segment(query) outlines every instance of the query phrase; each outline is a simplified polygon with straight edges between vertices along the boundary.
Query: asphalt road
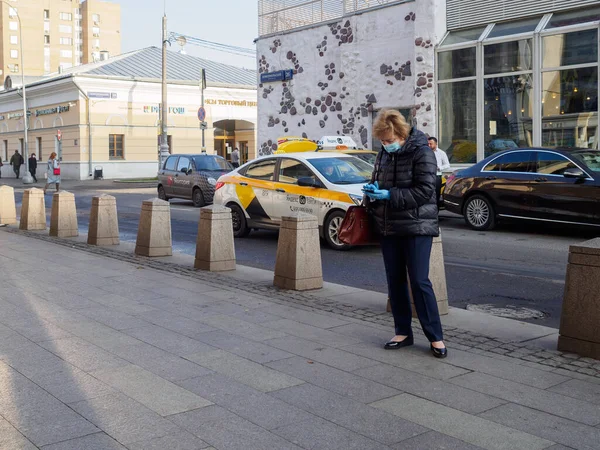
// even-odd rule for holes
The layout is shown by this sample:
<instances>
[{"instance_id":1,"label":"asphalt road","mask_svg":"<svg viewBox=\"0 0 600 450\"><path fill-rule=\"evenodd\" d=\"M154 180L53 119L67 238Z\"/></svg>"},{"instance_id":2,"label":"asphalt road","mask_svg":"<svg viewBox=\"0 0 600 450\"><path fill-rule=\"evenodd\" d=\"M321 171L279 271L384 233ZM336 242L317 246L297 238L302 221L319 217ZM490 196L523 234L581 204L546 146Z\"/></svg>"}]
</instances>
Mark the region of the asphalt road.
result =
<instances>
[{"instance_id":1,"label":"asphalt road","mask_svg":"<svg viewBox=\"0 0 600 450\"><path fill-rule=\"evenodd\" d=\"M569 245L596 237L593 231L583 229L565 229L536 224L506 224L491 232L476 232L467 228L461 217L442 212L441 224L443 236L447 281L451 306L465 308L469 305L489 305L493 307L530 308L543 313L543 318L526 320L542 325L558 327L559 323ZM322 246L323 272L325 281L382 292L387 292L382 259L378 248L359 248L344 252L334 251ZM109 187L99 190L75 189L80 230L87 233L89 211L92 197L101 193L113 194L117 199L121 240L135 241L142 201L155 196L155 190L150 188ZM274 269L278 234L274 232L260 231L251 233L248 238L236 240L237 263L268 270ZM194 255L199 211L188 201L172 200L171 216L174 250ZM51 193L46 196L47 208L51 203ZM19 203L22 195L18 190L16 196Z\"/></svg>"}]
</instances>

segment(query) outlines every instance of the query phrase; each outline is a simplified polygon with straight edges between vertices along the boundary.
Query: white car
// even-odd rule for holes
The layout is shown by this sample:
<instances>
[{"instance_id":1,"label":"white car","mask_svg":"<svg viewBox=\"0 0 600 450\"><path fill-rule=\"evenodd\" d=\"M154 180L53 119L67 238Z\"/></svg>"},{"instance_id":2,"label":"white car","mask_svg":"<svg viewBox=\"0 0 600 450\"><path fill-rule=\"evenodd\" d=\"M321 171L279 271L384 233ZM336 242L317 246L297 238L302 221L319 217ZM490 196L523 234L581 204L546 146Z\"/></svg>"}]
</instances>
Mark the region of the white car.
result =
<instances>
[{"instance_id":1,"label":"white car","mask_svg":"<svg viewBox=\"0 0 600 450\"><path fill-rule=\"evenodd\" d=\"M348 246L339 241L338 234L341 223L349 206L361 204L363 197L362 186L370 181L373 166L353 156L335 152L304 152L300 153L278 154L262 157L252 161L229 173L220 177L217 182L214 203L227 206L232 209L234 236L239 237L247 236L251 229L277 229L281 222L281 218L295 211L308 213L317 217L321 236L331 248L338 250L347 250Z\"/></svg>"}]
</instances>

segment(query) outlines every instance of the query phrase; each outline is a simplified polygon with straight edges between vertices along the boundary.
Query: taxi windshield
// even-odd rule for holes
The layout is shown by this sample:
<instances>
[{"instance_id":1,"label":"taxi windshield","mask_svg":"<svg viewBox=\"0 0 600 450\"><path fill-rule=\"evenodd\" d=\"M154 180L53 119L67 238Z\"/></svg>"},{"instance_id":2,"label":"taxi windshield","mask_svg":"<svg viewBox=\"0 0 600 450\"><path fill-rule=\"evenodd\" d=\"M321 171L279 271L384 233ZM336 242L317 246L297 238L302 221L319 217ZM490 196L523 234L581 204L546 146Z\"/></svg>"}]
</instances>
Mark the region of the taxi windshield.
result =
<instances>
[{"instance_id":1,"label":"taxi windshield","mask_svg":"<svg viewBox=\"0 0 600 450\"><path fill-rule=\"evenodd\" d=\"M600 172L600 151L596 150L590 150L578 150L571 153L572 156L579 160L584 162L590 170L596 172Z\"/></svg>"},{"instance_id":2,"label":"taxi windshield","mask_svg":"<svg viewBox=\"0 0 600 450\"><path fill-rule=\"evenodd\" d=\"M330 158L319 158L311 159L310 162L321 175L327 179L331 183L340 185L347 184L359 184L368 182L371 177L373 167L367 163L355 157L332 157Z\"/></svg>"},{"instance_id":3,"label":"taxi windshield","mask_svg":"<svg viewBox=\"0 0 600 450\"><path fill-rule=\"evenodd\" d=\"M223 158L217 156L209 155L202 155L200 156L195 156L194 159L197 171L228 171L232 170L232 168L227 161Z\"/></svg>"}]
</instances>

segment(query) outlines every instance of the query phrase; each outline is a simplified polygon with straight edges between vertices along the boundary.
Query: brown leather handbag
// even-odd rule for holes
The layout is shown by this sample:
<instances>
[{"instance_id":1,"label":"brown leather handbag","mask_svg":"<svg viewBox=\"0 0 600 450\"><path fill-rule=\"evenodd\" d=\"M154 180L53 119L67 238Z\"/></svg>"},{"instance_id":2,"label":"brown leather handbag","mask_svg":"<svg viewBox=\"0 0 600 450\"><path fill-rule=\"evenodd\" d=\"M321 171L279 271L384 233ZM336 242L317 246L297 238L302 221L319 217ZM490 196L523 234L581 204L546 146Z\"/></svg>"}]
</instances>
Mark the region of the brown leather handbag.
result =
<instances>
[{"instance_id":1,"label":"brown leather handbag","mask_svg":"<svg viewBox=\"0 0 600 450\"><path fill-rule=\"evenodd\" d=\"M364 205L360 206L350 206L348 209L340 227L338 236L340 241L347 245L356 246L372 245L378 242L372 230L370 219L367 209Z\"/></svg>"}]
</instances>

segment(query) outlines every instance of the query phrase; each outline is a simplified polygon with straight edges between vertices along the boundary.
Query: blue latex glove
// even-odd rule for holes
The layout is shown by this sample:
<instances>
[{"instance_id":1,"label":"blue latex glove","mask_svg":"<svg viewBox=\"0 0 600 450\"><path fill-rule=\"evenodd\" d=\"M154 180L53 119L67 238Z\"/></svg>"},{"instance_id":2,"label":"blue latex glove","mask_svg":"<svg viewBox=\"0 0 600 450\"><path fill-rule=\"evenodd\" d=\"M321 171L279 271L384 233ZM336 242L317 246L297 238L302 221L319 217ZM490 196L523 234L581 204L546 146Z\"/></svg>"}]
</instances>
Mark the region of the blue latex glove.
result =
<instances>
[{"instance_id":1,"label":"blue latex glove","mask_svg":"<svg viewBox=\"0 0 600 450\"><path fill-rule=\"evenodd\" d=\"M390 194L389 190L379 189L378 183L377 181L371 185L366 185L363 189L368 197L372 200L390 200Z\"/></svg>"}]
</instances>

